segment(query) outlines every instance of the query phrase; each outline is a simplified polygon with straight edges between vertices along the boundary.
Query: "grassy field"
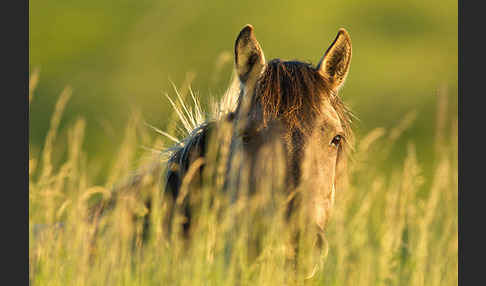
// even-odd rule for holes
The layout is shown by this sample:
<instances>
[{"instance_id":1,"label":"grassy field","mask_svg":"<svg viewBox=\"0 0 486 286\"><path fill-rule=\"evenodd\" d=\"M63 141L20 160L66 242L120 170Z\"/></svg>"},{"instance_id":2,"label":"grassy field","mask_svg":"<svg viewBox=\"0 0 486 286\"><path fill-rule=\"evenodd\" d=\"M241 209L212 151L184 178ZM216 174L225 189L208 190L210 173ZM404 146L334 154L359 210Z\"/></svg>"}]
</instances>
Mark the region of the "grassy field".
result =
<instances>
[{"instance_id":1,"label":"grassy field","mask_svg":"<svg viewBox=\"0 0 486 286\"><path fill-rule=\"evenodd\" d=\"M327 230L326 250L317 260L311 255L306 238L301 238L302 253L297 270L288 264L289 247L286 239L295 225L287 225L278 215L262 215L259 209L250 206L266 205L268 198L257 197L257 200L225 208L227 198L217 192L220 184L205 184L203 194L214 195L214 204L209 207L207 195L202 197L202 204L197 213L198 223L193 234L194 239L188 244L174 235L169 239L164 234L161 222L167 211L167 204L162 201L162 181L158 171L145 176L138 186L120 196L114 208L98 222L98 232L87 220L87 210L96 202L113 196L111 190L124 182L137 170L156 160L163 161L156 151L171 145L169 140L147 128L140 113L133 113L126 127L123 142L117 146L106 141L117 155L113 162L93 163L84 147L87 120L81 117L63 125L63 112L71 97L72 89L66 88L59 96L50 120L50 126L41 151L31 153L29 163L29 224L30 232L29 255L30 279L34 285L415 285L458 285L458 228L457 118L448 112L449 96L444 89L438 91L436 103L433 158L426 176L414 140L408 140L403 158L386 163L395 145L405 132L416 125L417 112L408 113L395 127L374 129L358 136L349 172L349 186L337 191L335 208ZM147 214L142 202L145 196L153 196L155 203L150 218L154 226L147 243L142 248L137 238L142 224L131 216L142 217ZM250 259L248 237L255 234L264 243L257 259ZM36 73L31 76L30 101L36 101L35 85L39 79ZM170 118L169 131L179 124L175 116ZM276 200L275 214L282 212L281 198ZM306 280L317 262L320 269ZM184 219L176 214L175 221Z\"/></svg>"},{"instance_id":2,"label":"grassy field","mask_svg":"<svg viewBox=\"0 0 486 286\"><path fill-rule=\"evenodd\" d=\"M67 1L45 0L29 2L29 66L30 74L29 119L29 178L30 278L34 285L379 285L458 285L458 174L457 165L458 33L457 0L355 1L246 1L143 0ZM209 206L208 196L203 196L197 214L198 222L191 244L164 236L161 222L167 213L167 205L162 198L163 150L175 142L153 130L152 126L181 138L186 131L164 94L174 97L174 85L184 97L193 89L206 111L212 98L219 100L229 85L234 67L233 47L237 34L245 24L252 24L267 59L277 58L317 63L342 26L351 34L353 54L349 75L340 94L358 119L354 123L356 146L349 165L349 181L346 187L338 189L334 211L327 227L325 250L321 257L315 257L304 237L300 242L303 252L297 269L290 267L288 238L301 221L285 224L279 215L285 198L275 197L270 213L256 207L268 205L266 196L226 209L228 199L219 192L221 181L208 179L201 194L214 194L216 204ZM87 221L87 212L94 204L114 197L112 190L126 187L133 175L152 167L136 187L127 187L114 206L98 223L98 231ZM148 195L155 201L150 218L154 226L144 247L139 246L140 219L148 214L142 203ZM251 257L248 237L258 236L264 247L257 258ZM317 264L319 268L311 279L306 279Z\"/></svg>"}]
</instances>

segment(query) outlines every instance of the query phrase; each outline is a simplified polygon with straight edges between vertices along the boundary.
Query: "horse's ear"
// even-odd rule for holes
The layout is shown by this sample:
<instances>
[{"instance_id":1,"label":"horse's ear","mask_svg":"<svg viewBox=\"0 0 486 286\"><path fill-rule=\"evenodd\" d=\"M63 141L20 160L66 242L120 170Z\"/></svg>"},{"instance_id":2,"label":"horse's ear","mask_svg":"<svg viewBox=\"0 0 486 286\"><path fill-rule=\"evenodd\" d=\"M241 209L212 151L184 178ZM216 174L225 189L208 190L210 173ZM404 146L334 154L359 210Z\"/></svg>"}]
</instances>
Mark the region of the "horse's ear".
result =
<instances>
[{"instance_id":1,"label":"horse's ear","mask_svg":"<svg viewBox=\"0 0 486 286\"><path fill-rule=\"evenodd\" d=\"M256 39L253 32L254 28L250 25L246 25L240 32L236 40L235 45L235 61L236 71L239 78L242 83L246 83L250 79L256 79L264 67L265 65L265 60L264 55L259 43Z\"/></svg>"},{"instance_id":2,"label":"horse's ear","mask_svg":"<svg viewBox=\"0 0 486 286\"><path fill-rule=\"evenodd\" d=\"M341 28L338 33L334 41L327 50L323 57L317 66L317 69L321 75L331 80L334 89L339 89L344 82L348 73L351 61L352 51L351 39L348 33L345 29Z\"/></svg>"}]
</instances>

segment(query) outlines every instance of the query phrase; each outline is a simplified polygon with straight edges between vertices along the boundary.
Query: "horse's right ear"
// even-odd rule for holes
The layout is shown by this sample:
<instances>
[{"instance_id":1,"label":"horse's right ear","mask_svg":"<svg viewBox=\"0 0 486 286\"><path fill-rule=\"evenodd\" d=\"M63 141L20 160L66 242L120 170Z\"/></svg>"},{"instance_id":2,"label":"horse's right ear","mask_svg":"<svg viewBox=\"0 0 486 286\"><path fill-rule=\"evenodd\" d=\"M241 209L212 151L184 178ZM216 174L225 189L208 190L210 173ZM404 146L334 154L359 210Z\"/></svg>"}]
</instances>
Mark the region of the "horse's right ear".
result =
<instances>
[{"instance_id":1,"label":"horse's right ear","mask_svg":"<svg viewBox=\"0 0 486 286\"><path fill-rule=\"evenodd\" d=\"M246 25L240 32L236 40L235 45L235 65L237 74L241 82L244 84L249 80L255 80L259 75L263 69L265 65L265 60L263 52L260 45L256 39L253 32L254 28L250 25Z\"/></svg>"},{"instance_id":2,"label":"horse's right ear","mask_svg":"<svg viewBox=\"0 0 486 286\"><path fill-rule=\"evenodd\" d=\"M317 69L321 75L329 79L332 84L334 89L339 89L343 84L349 71L352 53L352 48L351 41L350 37L348 33L345 29L341 28L338 33L334 41L330 46L317 66Z\"/></svg>"}]
</instances>

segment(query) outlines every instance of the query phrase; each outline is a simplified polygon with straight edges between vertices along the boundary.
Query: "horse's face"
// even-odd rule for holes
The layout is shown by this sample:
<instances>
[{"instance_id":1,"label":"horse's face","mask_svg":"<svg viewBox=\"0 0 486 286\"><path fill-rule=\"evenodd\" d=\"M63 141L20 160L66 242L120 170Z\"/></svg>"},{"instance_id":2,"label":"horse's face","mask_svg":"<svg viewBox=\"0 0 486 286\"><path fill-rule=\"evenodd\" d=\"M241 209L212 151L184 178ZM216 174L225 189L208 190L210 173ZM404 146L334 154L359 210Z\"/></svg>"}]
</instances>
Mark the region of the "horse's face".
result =
<instances>
[{"instance_id":1,"label":"horse's face","mask_svg":"<svg viewBox=\"0 0 486 286\"><path fill-rule=\"evenodd\" d=\"M252 26L247 26L240 32L235 45L235 59L236 71L240 81L240 95L234 121L235 130L232 140L232 149L230 161L231 171L236 178L233 183L247 185L253 192L264 187L283 186L290 190L301 190L301 201L311 224L315 225L322 232L333 204L337 177L344 162L345 143L351 135L348 113L337 94L348 72L351 56L351 42L346 30L340 30L336 38L327 51L317 67L295 61L281 61L277 59L266 63L261 47L255 38Z\"/></svg>"}]
</instances>

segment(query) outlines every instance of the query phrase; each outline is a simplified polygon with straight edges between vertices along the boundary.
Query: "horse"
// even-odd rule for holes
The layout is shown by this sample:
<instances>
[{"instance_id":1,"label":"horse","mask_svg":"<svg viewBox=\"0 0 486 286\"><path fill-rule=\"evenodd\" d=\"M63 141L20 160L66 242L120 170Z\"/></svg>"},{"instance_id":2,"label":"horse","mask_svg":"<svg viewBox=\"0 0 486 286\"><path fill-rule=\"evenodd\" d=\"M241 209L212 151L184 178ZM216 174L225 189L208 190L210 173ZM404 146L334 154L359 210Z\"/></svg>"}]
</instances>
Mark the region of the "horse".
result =
<instances>
[{"instance_id":1,"label":"horse","mask_svg":"<svg viewBox=\"0 0 486 286\"><path fill-rule=\"evenodd\" d=\"M314 242L311 247L322 251L325 240L325 228L331 214L338 186L345 179L347 159L353 144L353 133L351 127L352 114L338 94L349 72L352 51L350 37L346 29L339 29L337 35L316 66L295 60L285 61L277 58L266 62L260 43L256 40L253 26L247 24L238 34L234 47L235 78L233 82L215 111L214 118L200 122L177 144L167 150L169 156L164 168L158 159L149 166L113 189L108 199L104 200L90 208L88 219L94 226L90 241L90 257L95 257L97 232L103 232L105 225L99 223L104 214L115 208L119 199L129 193L140 193L146 184L156 184L158 175L163 172L164 185L163 198L169 207L164 224L168 233L180 227L174 221L174 216L178 211L183 217L181 236L190 242L195 223L193 198L201 198L200 190L209 176L220 182L222 193L230 198L228 208L234 207L245 198L265 195L265 199L253 200L258 203L264 201L263 211L257 211L255 219L259 219L258 215L266 215L267 205L272 205L276 197L285 197L285 222L298 229L293 230L293 257L297 257L299 249L296 245L299 237L307 236ZM151 226L150 211L155 202L151 195L136 196L143 200L148 211L142 218L142 231L137 233L133 240L133 248L137 248L150 237ZM260 253L261 241L249 235L252 255ZM226 146L222 156L213 150L221 151L221 146ZM294 219L301 219L304 223L292 224ZM140 214L133 217L140 222ZM220 159L215 164L214 156ZM218 195L210 192L209 197ZM251 227L255 229L259 226L255 224Z\"/></svg>"},{"instance_id":2,"label":"horse","mask_svg":"<svg viewBox=\"0 0 486 286\"><path fill-rule=\"evenodd\" d=\"M252 25L246 25L239 33L234 44L235 88L229 95L234 97L234 106L216 120L203 122L174 148L168 160L164 188L172 201L187 201L194 189L200 188L210 160L205 160L212 145L222 143L211 139L223 123L228 126L229 147L222 172L223 192L230 193L234 201L246 194L251 196L264 189L279 189L290 197L286 212L289 219L298 208L305 213L306 223L317 234L316 245L322 245L326 226L335 201L336 187L345 176L347 156L352 148L353 136L351 125L352 114L338 94L349 72L352 53L351 39L347 31L341 28L317 65L295 60L287 61L276 58L267 62L261 46L257 40ZM182 214L187 218L183 224L184 236L189 238L192 223L191 208L187 202Z\"/></svg>"}]
</instances>

